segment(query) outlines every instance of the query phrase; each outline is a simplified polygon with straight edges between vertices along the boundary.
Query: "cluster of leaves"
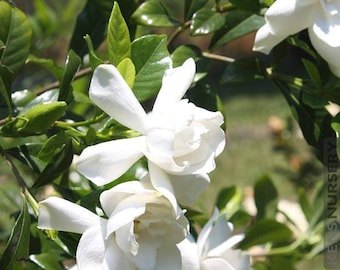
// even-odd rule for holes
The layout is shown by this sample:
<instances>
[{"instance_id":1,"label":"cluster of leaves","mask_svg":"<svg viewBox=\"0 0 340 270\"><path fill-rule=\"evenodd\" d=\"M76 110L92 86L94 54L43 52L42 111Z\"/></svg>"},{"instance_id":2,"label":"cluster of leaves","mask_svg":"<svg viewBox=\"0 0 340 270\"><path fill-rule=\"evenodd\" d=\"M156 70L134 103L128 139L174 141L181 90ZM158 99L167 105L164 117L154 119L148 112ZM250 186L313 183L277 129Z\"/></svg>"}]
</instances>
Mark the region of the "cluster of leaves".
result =
<instances>
[{"instance_id":1,"label":"cluster of leaves","mask_svg":"<svg viewBox=\"0 0 340 270\"><path fill-rule=\"evenodd\" d=\"M99 64L108 63L114 64L147 110L150 101L159 90L164 71L172 66L178 66L191 56L196 62L198 71L193 84L187 95L198 105L213 110L222 110L221 101L211 86L217 78L210 66L213 61L220 61L225 64L225 69L218 79L221 84L243 82L261 79L272 80L285 97L299 123L307 142L312 145L321 161L326 138L335 138L340 129L340 116L332 117L324 107L330 101L340 105L339 81L332 76L326 65L310 46L303 33L289 38L277 47L269 59L261 57L242 58L231 62L229 58L216 53L222 47L257 30L264 23L263 12L273 1L269 0L215 0L150 0L146 1L124 0L113 1L109 0L88 1L75 7L83 6L76 20L65 63L61 68L53 60L34 55L31 44L48 34L48 27L38 27L48 23L43 12L46 3L41 0L35 2L37 14L36 20L32 22L24 12L6 1L0 1L0 155L7 160L22 191L23 205L16 218L16 222L0 260L0 269L63 269L65 262L73 258L79 236L67 233L44 232L36 229L37 207L34 197L46 192L46 187L52 185L55 192L92 210L96 208L100 192L107 187L95 187L78 175L74 180L73 156L81 152L86 146L113 139L134 136L134 132L113 121L91 103L87 95L88 86L92 72ZM292 234L291 226L297 226L289 219L290 226L276 220L278 193L269 177L264 177L257 181L254 188L257 213L254 217L242 208L243 197L240 188L232 186L220 191L216 205L240 231L245 229L245 237L239 248L246 249L260 245L264 249L258 256L268 256L267 261L255 263L254 269L292 269L294 263L302 259L311 258L322 251L322 187L318 188L311 204L303 190L299 196L300 203L310 227L298 237ZM45 73L55 81L44 87L38 84L27 90L15 89L16 80L20 79L21 71L30 68ZM193 43L187 44L180 38L181 34L192 38L205 36L209 46L206 50ZM205 213L189 210L190 221L202 225L208 218ZM141 161L114 183L135 179L135 169L146 164ZM16 167L16 162L30 172L32 182L22 178ZM288 53L291 66L300 65L300 69L293 74L286 73ZM33 211L28 211L27 203ZM37 36L37 27L41 30Z\"/></svg>"}]
</instances>

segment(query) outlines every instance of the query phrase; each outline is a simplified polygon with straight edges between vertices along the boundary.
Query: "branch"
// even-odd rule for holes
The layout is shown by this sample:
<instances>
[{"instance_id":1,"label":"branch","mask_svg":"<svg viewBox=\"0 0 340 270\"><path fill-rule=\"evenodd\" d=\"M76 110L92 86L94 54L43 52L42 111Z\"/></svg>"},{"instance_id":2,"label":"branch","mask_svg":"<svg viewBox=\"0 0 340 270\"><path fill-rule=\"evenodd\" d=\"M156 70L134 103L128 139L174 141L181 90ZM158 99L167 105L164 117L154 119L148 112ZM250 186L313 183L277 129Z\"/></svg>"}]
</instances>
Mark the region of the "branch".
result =
<instances>
[{"instance_id":1,"label":"branch","mask_svg":"<svg viewBox=\"0 0 340 270\"><path fill-rule=\"evenodd\" d=\"M225 62L231 63L235 61L235 59L233 58L228 57L220 55L207 52L202 52L202 56L203 56L207 58L220 61Z\"/></svg>"}]
</instances>

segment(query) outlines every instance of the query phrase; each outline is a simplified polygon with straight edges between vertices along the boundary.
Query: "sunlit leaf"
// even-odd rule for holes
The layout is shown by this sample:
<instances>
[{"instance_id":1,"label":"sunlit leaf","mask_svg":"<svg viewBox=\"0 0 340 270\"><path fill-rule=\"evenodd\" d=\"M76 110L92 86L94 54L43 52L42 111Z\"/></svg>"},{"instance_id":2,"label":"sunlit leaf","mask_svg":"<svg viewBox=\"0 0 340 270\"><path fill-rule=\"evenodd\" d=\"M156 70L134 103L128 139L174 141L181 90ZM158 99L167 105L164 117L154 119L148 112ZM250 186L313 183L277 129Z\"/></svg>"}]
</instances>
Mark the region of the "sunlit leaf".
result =
<instances>
[{"instance_id":1,"label":"sunlit leaf","mask_svg":"<svg viewBox=\"0 0 340 270\"><path fill-rule=\"evenodd\" d=\"M99 65L104 63L104 61L98 57L94 51L94 50L91 38L89 35L86 35L84 38L87 44L89 52L89 58L91 67L93 70Z\"/></svg>"},{"instance_id":2,"label":"sunlit leaf","mask_svg":"<svg viewBox=\"0 0 340 270\"><path fill-rule=\"evenodd\" d=\"M206 8L203 8L199 10L193 15L192 20L190 27L190 33L195 36L200 35L205 35L216 31L222 27L223 26L225 22L225 18L219 13L210 9Z\"/></svg>"},{"instance_id":3,"label":"sunlit leaf","mask_svg":"<svg viewBox=\"0 0 340 270\"><path fill-rule=\"evenodd\" d=\"M175 18L171 18L168 13L164 5L158 0L149 0L140 5L137 10L133 13L132 18L136 23L143 25L155 26L160 27L169 27L178 25L181 24L173 19Z\"/></svg>"},{"instance_id":4,"label":"sunlit leaf","mask_svg":"<svg viewBox=\"0 0 340 270\"><path fill-rule=\"evenodd\" d=\"M207 5L208 0L185 0L185 15L186 19L191 19L192 15L197 11L205 6L206 3Z\"/></svg>"},{"instance_id":5,"label":"sunlit leaf","mask_svg":"<svg viewBox=\"0 0 340 270\"><path fill-rule=\"evenodd\" d=\"M133 87L136 74L135 67L133 63L130 58L125 58L118 64L117 68L131 89Z\"/></svg>"},{"instance_id":6,"label":"sunlit leaf","mask_svg":"<svg viewBox=\"0 0 340 270\"><path fill-rule=\"evenodd\" d=\"M129 30L120 10L119 6L115 1L110 18L108 27L107 42L108 56L110 63L117 66L119 62L125 58L129 58L131 53L131 44L130 39Z\"/></svg>"},{"instance_id":7,"label":"sunlit leaf","mask_svg":"<svg viewBox=\"0 0 340 270\"><path fill-rule=\"evenodd\" d=\"M153 96L158 92L160 88L163 75L166 69L168 69L171 67L172 63L169 53L167 49L167 40L166 36L154 35L147 35L135 40L132 44L131 52L132 60L136 69L136 76L134 84L133 90L136 96L140 101L145 100Z\"/></svg>"}]
</instances>

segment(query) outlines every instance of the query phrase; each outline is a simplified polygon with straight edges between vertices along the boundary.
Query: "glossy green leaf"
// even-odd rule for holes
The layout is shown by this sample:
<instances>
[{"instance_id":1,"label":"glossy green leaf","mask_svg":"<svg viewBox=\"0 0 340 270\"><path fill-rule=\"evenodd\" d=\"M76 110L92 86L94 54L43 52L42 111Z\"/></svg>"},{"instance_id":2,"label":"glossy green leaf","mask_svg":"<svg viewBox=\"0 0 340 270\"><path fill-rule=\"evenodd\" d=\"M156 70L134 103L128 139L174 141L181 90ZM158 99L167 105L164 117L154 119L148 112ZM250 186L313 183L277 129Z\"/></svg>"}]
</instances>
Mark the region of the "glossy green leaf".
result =
<instances>
[{"instance_id":1,"label":"glossy green leaf","mask_svg":"<svg viewBox=\"0 0 340 270\"><path fill-rule=\"evenodd\" d=\"M278 198L278 194L276 189L272 182L271 178L267 176L263 176L256 181L254 189L254 195L255 203L257 210L257 218L260 219L267 217L274 217L277 209Z\"/></svg>"},{"instance_id":2,"label":"glossy green leaf","mask_svg":"<svg viewBox=\"0 0 340 270\"><path fill-rule=\"evenodd\" d=\"M231 19L227 14L226 19L226 24L227 28L222 30L214 37L210 46L212 50L216 50L221 47L239 38L257 30L266 22L263 17L255 14L249 15L246 13L241 13L236 10L235 14L230 15ZM233 11L229 13L234 13ZM243 16L247 16L246 18Z\"/></svg>"},{"instance_id":3,"label":"glossy green leaf","mask_svg":"<svg viewBox=\"0 0 340 270\"><path fill-rule=\"evenodd\" d=\"M274 220L268 219L262 219L251 226L246 230L245 234L245 238L239 243L239 248L246 249L253 246L268 243L268 242L273 243L277 243L283 241L287 241L292 235L291 230L285 225Z\"/></svg>"},{"instance_id":4,"label":"glossy green leaf","mask_svg":"<svg viewBox=\"0 0 340 270\"><path fill-rule=\"evenodd\" d=\"M118 4L115 1L109 21L107 39L108 58L110 63L116 66L125 58L129 58L131 53L131 46L129 30L127 25L122 15Z\"/></svg>"},{"instance_id":5,"label":"glossy green leaf","mask_svg":"<svg viewBox=\"0 0 340 270\"><path fill-rule=\"evenodd\" d=\"M0 55L0 64L4 66L8 67L9 70L15 74L19 71L24 64L29 54L31 43L31 38L32 34L29 22L25 14L17 8L11 6L6 1L0 1L0 39L5 46L3 50Z\"/></svg>"},{"instance_id":6,"label":"glossy green leaf","mask_svg":"<svg viewBox=\"0 0 340 270\"><path fill-rule=\"evenodd\" d=\"M84 38L87 44L89 52L89 59L91 67L93 70L99 65L104 63L104 61L98 57L94 51L93 44L90 36L88 35L87 34Z\"/></svg>"},{"instance_id":7,"label":"glossy green leaf","mask_svg":"<svg viewBox=\"0 0 340 270\"><path fill-rule=\"evenodd\" d=\"M70 44L70 48L77 54L82 58L88 52L86 43L84 40L84 36L89 35L93 43L94 49L97 49L101 43L105 40L106 36L106 32L107 24L113 5L114 1L110 0L98 0L96 1L88 1L83 9L78 16L71 40Z\"/></svg>"},{"instance_id":8,"label":"glossy green leaf","mask_svg":"<svg viewBox=\"0 0 340 270\"><path fill-rule=\"evenodd\" d=\"M193 58L191 59L197 60L199 56L201 53L199 48L192 45L182 45L178 47L177 47L173 53L172 52L171 57L173 62L173 66L176 67L181 65L189 58Z\"/></svg>"},{"instance_id":9,"label":"glossy green leaf","mask_svg":"<svg viewBox=\"0 0 340 270\"><path fill-rule=\"evenodd\" d=\"M65 101L68 103L72 101L73 99L72 88L71 84L74 77L80 66L81 62L81 60L77 54L72 50L70 50L67 56L64 72L60 83L58 101Z\"/></svg>"},{"instance_id":10,"label":"glossy green leaf","mask_svg":"<svg viewBox=\"0 0 340 270\"><path fill-rule=\"evenodd\" d=\"M172 63L167 47L167 38L163 35L146 35L136 40L132 43L131 52L132 60L136 69L136 75L133 90L137 98L142 101L152 97L159 91L164 72L171 67Z\"/></svg>"},{"instance_id":11,"label":"glossy green leaf","mask_svg":"<svg viewBox=\"0 0 340 270\"><path fill-rule=\"evenodd\" d=\"M21 110L21 114L24 114L36 106L41 105L39 104L46 103L57 102L58 96L58 92L60 92L56 89L52 89L52 90L47 91L42 94L38 96L30 102Z\"/></svg>"},{"instance_id":12,"label":"glossy green leaf","mask_svg":"<svg viewBox=\"0 0 340 270\"><path fill-rule=\"evenodd\" d=\"M208 0L185 0L185 18L187 19L191 19L191 18L195 12L204 7L208 2Z\"/></svg>"},{"instance_id":13,"label":"glossy green leaf","mask_svg":"<svg viewBox=\"0 0 340 270\"><path fill-rule=\"evenodd\" d=\"M10 236L9 240L0 260L0 269L8 270L15 269L14 265L16 264L18 260L23 259L27 259L29 255L30 230L30 218L27 206L26 200L24 200L22 208L20 213L15 223Z\"/></svg>"},{"instance_id":14,"label":"glossy green leaf","mask_svg":"<svg viewBox=\"0 0 340 270\"><path fill-rule=\"evenodd\" d=\"M122 76L125 80L131 89L133 88L135 78L136 74L135 66L134 65L130 58L125 58L118 64L117 68Z\"/></svg>"},{"instance_id":15,"label":"glossy green leaf","mask_svg":"<svg viewBox=\"0 0 340 270\"><path fill-rule=\"evenodd\" d=\"M209 34L216 31L221 28L224 24L225 22L225 18L219 13L210 9L206 8L203 8L199 10L193 15L192 20L190 27L190 34L196 36Z\"/></svg>"},{"instance_id":16,"label":"glossy green leaf","mask_svg":"<svg viewBox=\"0 0 340 270\"><path fill-rule=\"evenodd\" d=\"M62 150L56 154L53 158L53 159L44 169L35 182L32 187L37 188L51 183L58 177L68 169L72 162L73 158L73 152L72 143L71 141L67 141L63 146Z\"/></svg>"},{"instance_id":17,"label":"glossy green leaf","mask_svg":"<svg viewBox=\"0 0 340 270\"><path fill-rule=\"evenodd\" d=\"M165 7L161 2L160 0L150 0L145 2L141 5L138 8L132 15L132 19L138 24L149 26L164 27L168 27L175 26L180 24L179 22L170 17Z\"/></svg>"}]
</instances>

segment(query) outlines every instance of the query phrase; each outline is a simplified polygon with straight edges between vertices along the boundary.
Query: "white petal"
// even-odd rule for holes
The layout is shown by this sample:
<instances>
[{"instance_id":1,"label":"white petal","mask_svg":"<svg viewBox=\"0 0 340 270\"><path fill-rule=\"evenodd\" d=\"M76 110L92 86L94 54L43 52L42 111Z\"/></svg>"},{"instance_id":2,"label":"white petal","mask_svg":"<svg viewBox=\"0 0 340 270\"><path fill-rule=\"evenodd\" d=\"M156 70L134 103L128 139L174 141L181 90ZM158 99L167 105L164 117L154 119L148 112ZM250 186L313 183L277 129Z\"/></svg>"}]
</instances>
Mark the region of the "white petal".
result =
<instances>
[{"instance_id":1,"label":"white petal","mask_svg":"<svg viewBox=\"0 0 340 270\"><path fill-rule=\"evenodd\" d=\"M217 220L211 220L214 221L207 226L212 226L211 231L210 229L209 235L205 243L205 248L208 255L209 257L210 253L209 252L220 245L225 242L229 242L227 240L231 237L232 231L232 225L226 221L226 219L225 215L221 215L223 216L219 216Z\"/></svg>"},{"instance_id":2,"label":"white petal","mask_svg":"<svg viewBox=\"0 0 340 270\"><path fill-rule=\"evenodd\" d=\"M152 128L148 130L146 137L147 139L147 149L145 152L146 157L159 167L170 172L182 172L185 166L178 166L175 162L173 158L174 152L174 138L175 136L174 131L164 128Z\"/></svg>"},{"instance_id":3,"label":"white petal","mask_svg":"<svg viewBox=\"0 0 340 270\"><path fill-rule=\"evenodd\" d=\"M208 252L208 256L211 257L221 256L225 253L230 251L233 247L244 239L244 235L240 234L239 234L231 237L222 243L212 249Z\"/></svg>"},{"instance_id":4,"label":"white petal","mask_svg":"<svg viewBox=\"0 0 340 270\"><path fill-rule=\"evenodd\" d=\"M107 244L105 250L105 256L103 264L104 264L104 270L121 269L127 270L134 269L134 268L128 260L127 256L120 250L115 241L114 238L113 238L106 242L108 243Z\"/></svg>"},{"instance_id":5,"label":"white petal","mask_svg":"<svg viewBox=\"0 0 340 270\"><path fill-rule=\"evenodd\" d=\"M108 222L107 231L107 237L113 232L125 225L126 225L134 221L138 217L145 213L146 203L149 199L145 194L145 196L139 195L133 195L128 197L119 203L109 218Z\"/></svg>"},{"instance_id":6,"label":"white petal","mask_svg":"<svg viewBox=\"0 0 340 270\"><path fill-rule=\"evenodd\" d=\"M340 16L328 16L324 13L317 9L315 13L314 21L313 25L309 29L309 35L312 43L314 47L317 51L328 63L332 72L337 76L340 77L340 38L339 40L340 32Z\"/></svg>"},{"instance_id":7,"label":"white petal","mask_svg":"<svg viewBox=\"0 0 340 270\"><path fill-rule=\"evenodd\" d=\"M60 231L72 232L81 234L82 233L91 227L99 226L101 218L95 214L85 208L61 198L55 197L51 197L39 203L39 212L38 227L42 229L52 229Z\"/></svg>"},{"instance_id":8,"label":"white petal","mask_svg":"<svg viewBox=\"0 0 340 270\"><path fill-rule=\"evenodd\" d=\"M150 177L151 182L155 189L160 192L163 196L167 198L172 206L174 211L178 213L178 207L176 198L174 195L174 190L170 180L168 174L166 173L156 165L149 161L148 164L149 171Z\"/></svg>"},{"instance_id":9,"label":"white petal","mask_svg":"<svg viewBox=\"0 0 340 270\"><path fill-rule=\"evenodd\" d=\"M141 270L154 270L156 259L158 243L157 243L151 240L153 239L147 238L143 238L143 235L142 238L138 239L138 241L140 244L139 250L137 254L130 259L135 263L136 267L136 269Z\"/></svg>"},{"instance_id":10,"label":"white petal","mask_svg":"<svg viewBox=\"0 0 340 270\"><path fill-rule=\"evenodd\" d=\"M300 5L300 0L276 0L270 7L265 14L266 23L269 25L271 33L276 35L285 36L291 35L301 31L311 25L312 21L312 16L314 8L314 4L306 5Z\"/></svg>"},{"instance_id":11,"label":"white petal","mask_svg":"<svg viewBox=\"0 0 340 270\"><path fill-rule=\"evenodd\" d=\"M102 230L100 226L96 226L98 227L93 227L85 231L80 240L77 248L76 257L78 268L82 270L88 270L99 269L97 270L103 269L103 263L105 251L105 247Z\"/></svg>"},{"instance_id":12,"label":"white petal","mask_svg":"<svg viewBox=\"0 0 340 270\"><path fill-rule=\"evenodd\" d=\"M144 132L145 111L138 101L129 87L116 68L113 65L105 64L97 67L94 72L89 91L90 99L104 111L114 119L124 125L141 133Z\"/></svg>"},{"instance_id":13,"label":"white petal","mask_svg":"<svg viewBox=\"0 0 340 270\"><path fill-rule=\"evenodd\" d=\"M178 248L174 245L175 246L162 246L157 250L157 254L156 263L154 270L184 270L181 263L181 255ZM192 269L190 270L194 270L196 269Z\"/></svg>"},{"instance_id":14,"label":"white petal","mask_svg":"<svg viewBox=\"0 0 340 270\"><path fill-rule=\"evenodd\" d=\"M166 71L163 77L162 84L161 88L154 104L153 111L161 111L165 105L165 107L170 106L179 101L183 96L190 86L194 78L196 69L194 60L190 58L184 62L182 66L176 68L170 69Z\"/></svg>"},{"instance_id":15,"label":"white petal","mask_svg":"<svg viewBox=\"0 0 340 270\"><path fill-rule=\"evenodd\" d=\"M188 237L177 245L181 253L182 259L182 270L200 270L200 257L199 257L197 244L196 244L194 239L190 234Z\"/></svg>"},{"instance_id":16,"label":"white petal","mask_svg":"<svg viewBox=\"0 0 340 270\"><path fill-rule=\"evenodd\" d=\"M272 33L268 24L266 24L260 28L257 32L255 38L253 49L254 51L258 51L263 53L265 54L269 54L273 47L274 47L287 37L284 35L276 35Z\"/></svg>"},{"instance_id":17,"label":"white petal","mask_svg":"<svg viewBox=\"0 0 340 270\"><path fill-rule=\"evenodd\" d=\"M210 182L209 176L206 174L194 174L192 175L183 175L179 176L173 175L169 175L170 181L171 181L175 196L180 204L188 206L192 206L195 201L200 194L207 188Z\"/></svg>"},{"instance_id":18,"label":"white petal","mask_svg":"<svg viewBox=\"0 0 340 270\"><path fill-rule=\"evenodd\" d=\"M120 202L129 196L133 195L134 194L151 194L155 193L155 190L151 190L146 184L139 181L129 181L117 185L112 188L105 191L101 193L100 198L100 202L102 207L104 211L107 216L111 216L112 213Z\"/></svg>"},{"instance_id":19,"label":"white petal","mask_svg":"<svg viewBox=\"0 0 340 270\"><path fill-rule=\"evenodd\" d=\"M201 264L202 270L212 270L210 269L219 270L240 270L237 268L235 268L225 260L222 258L207 258L209 259L205 259Z\"/></svg>"},{"instance_id":20,"label":"white petal","mask_svg":"<svg viewBox=\"0 0 340 270\"><path fill-rule=\"evenodd\" d=\"M124 173L137 161L143 156L142 152L145 147L145 136L139 136L139 137L124 139L110 141L87 147L82 152L77 163L77 169L87 178L97 185L104 185L118 178Z\"/></svg>"},{"instance_id":21,"label":"white petal","mask_svg":"<svg viewBox=\"0 0 340 270\"><path fill-rule=\"evenodd\" d=\"M136 240L134 232L134 222L129 222L129 223L121 227L115 231L115 236L117 244L118 245L120 249L124 251L124 253L129 254L134 256L138 253L139 249L139 245Z\"/></svg>"},{"instance_id":22,"label":"white petal","mask_svg":"<svg viewBox=\"0 0 340 270\"><path fill-rule=\"evenodd\" d=\"M247 270L251 269L250 264L250 258L248 254L247 256L247 253L240 250L227 249L229 250L225 250L223 254L221 254L220 258L223 258L229 264L234 268L231 269L240 270Z\"/></svg>"}]
</instances>

